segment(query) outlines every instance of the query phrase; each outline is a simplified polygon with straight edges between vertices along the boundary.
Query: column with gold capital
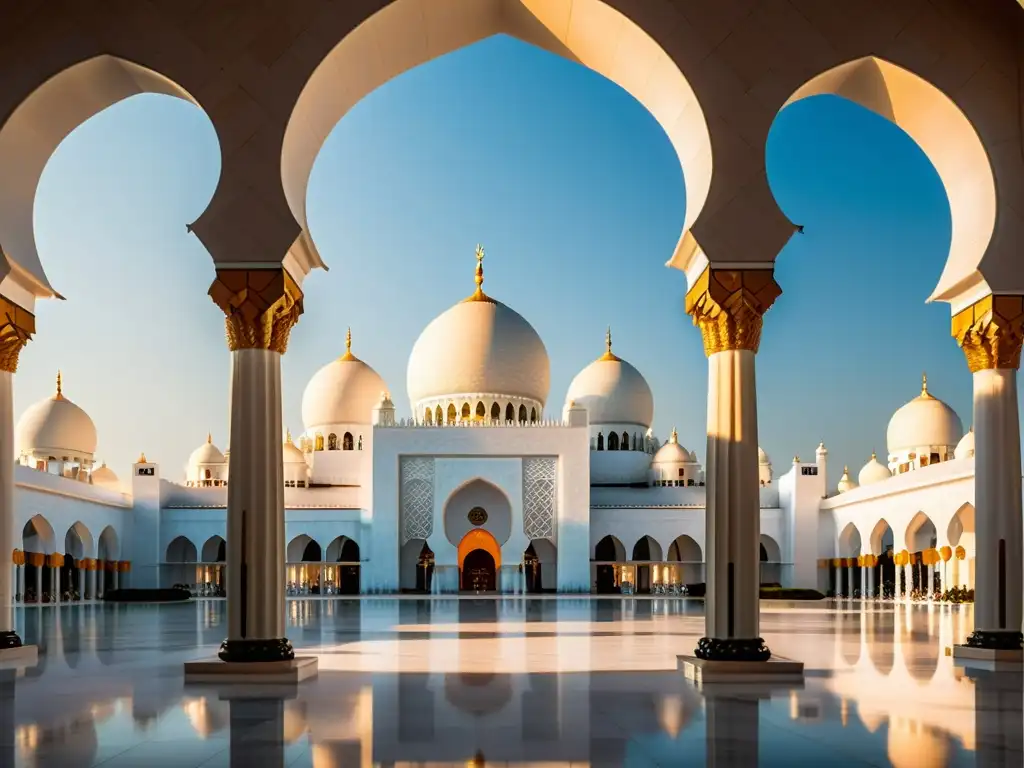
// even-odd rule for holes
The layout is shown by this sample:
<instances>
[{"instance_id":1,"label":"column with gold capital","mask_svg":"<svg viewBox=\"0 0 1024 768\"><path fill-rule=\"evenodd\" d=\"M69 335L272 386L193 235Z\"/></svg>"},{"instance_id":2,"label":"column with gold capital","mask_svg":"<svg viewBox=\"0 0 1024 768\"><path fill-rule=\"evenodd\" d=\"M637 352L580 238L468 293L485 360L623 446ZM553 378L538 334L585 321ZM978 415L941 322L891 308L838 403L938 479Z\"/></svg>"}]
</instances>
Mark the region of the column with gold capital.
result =
<instances>
[{"instance_id":1,"label":"column with gold capital","mask_svg":"<svg viewBox=\"0 0 1024 768\"><path fill-rule=\"evenodd\" d=\"M1024 296L988 296L953 316L952 333L962 349L973 376L973 418L975 442L975 631L967 638L967 647L996 650L1019 650L1022 646L1022 578L1022 511L1021 458L1017 378L1024 335Z\"/></svg>"},{"instance_id":2,"label":"column with gold capital","mask_svg":"<svg viewBox=\"0 0 1024 768\"><path fill-rule=\"evenodd\" d=\"M781 293L770 268L730 270L708 266L686 294L686 310L700 329L709 365L706 478L706 631L694 654L704 660L768 661L771 655L759 634L759 569L760 515L755 358L760 342L763 315Z\"/></svg>"},{"instance_id":3,"label":"column with gold capital","mask_svg":"<svg viewBox=\"0 0 1024 768\"><path fill-rule=\"evenodd\" d=\"M285 633L285 569L283 461L281 433L282 417L281 362L291 330L302 311L302 291L284 268L271 269L219 269L209 295L225 313L228 345L232 355L230 402L230 444L227 525L227 564L228 636L221 647L219 658L232 662L289 661L295 656Z\"/></svg>"},{"instance_id":4,"label":"column with gold capital","mask_svg":"<svg viewBox=\"0 0 1024 768\"><path fill-rule=\"evenodd\" d=\"M13 389L20 353L35 331L35 318L33 314L0 295L0 556L6 560L0 571L0 656L5 650L22 648L22 641L14 630L13 613L13 593L11 559L13 551L12 532L14 525L14 463L15 457L13 403Z\"/></svg>"}]
</instances>

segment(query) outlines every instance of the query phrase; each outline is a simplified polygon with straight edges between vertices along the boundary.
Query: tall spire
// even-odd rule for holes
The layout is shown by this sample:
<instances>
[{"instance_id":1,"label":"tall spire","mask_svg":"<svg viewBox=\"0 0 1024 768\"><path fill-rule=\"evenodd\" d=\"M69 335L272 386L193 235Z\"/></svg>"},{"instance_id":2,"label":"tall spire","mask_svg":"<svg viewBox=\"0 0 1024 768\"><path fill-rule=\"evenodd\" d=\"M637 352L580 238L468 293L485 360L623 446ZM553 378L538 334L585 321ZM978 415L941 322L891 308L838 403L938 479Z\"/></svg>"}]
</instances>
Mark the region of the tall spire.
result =
<instances>
[{"instance_id":1,"label":"tall spire","mask_svg":"<svg viewBox=\"0 0 1024 768\"><path fill-rule=\"evenodd\" d=\"M58 370L56 380L56 399L63 399L62 388L62 375L60 370Z\"/></svg>"},{"instance_id":2,"label":"tall spire","mask_svg":"<svg viewBox=\"0 0 1024 768\"><path fill-rule=\"evenodd\" d=\"M927 375L925 371L922 375L922 385L921 396L929 396L927 385Z\"/></svg>"},{"instance_id":3,"label":"tall spire","mask_svg":"<svg viewBox=\"0 0 1024 768\"><path fill-rule=\"evenodd\" d=\"M612 336L610 327L609 325L606 332L605 341L606 348L605 352L599 360L606 361L618 361L619 359L612 351Z\"/></svg>"},{"instance_id":4,"label":"tall spire","mask_svg":"<svg viewBox=\"0 0 1024 768\"><path fill-rule=\"evenodd\" d=\"M482 287L484 281L483 262L485 255L485 251L482 245L478 244L475 250L476 263L475 276L475 280L476 288L474 294L463 301L469 302L472 301L483 301L493 303L493 300L484 293Z\"/></svg>"},{"instance_id":5,"label":"tall spire","mask_svg":"<svg viewBox=\"0 0 1024 768\"><path fill-rule=\"evenodd\" d=\"M670 438L670 443L674 444L678 444L678 436L677 431L674 426Z\"/></svg>"},{"instance_id":6,"label":"tall spire","mask_svg":"<svg viewBox=\"0 0 1024 768\"><path fill-rule=\"evenodd\" d=\"M347 361L355 360L356 359L351 350L352 340L351 328L349 326L346 333L346 352L341 356L340 360Z\"/></svg>"}]
</instances>

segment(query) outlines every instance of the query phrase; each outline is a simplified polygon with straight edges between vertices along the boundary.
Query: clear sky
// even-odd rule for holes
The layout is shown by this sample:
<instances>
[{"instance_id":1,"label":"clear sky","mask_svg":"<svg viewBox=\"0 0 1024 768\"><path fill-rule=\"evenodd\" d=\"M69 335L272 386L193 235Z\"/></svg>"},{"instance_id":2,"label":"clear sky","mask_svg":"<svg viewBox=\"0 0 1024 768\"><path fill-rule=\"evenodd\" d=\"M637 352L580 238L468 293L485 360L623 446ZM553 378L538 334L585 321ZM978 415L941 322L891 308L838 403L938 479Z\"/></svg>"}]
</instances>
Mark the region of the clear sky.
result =
<instances>
[{"instance_id":1,"label":"clear sky","mask_svg":"<svg viewBox=\"0 0 1024 768\"><path fill-rule=\"evenodd\" d=\"M655 432L664 439L675 425L684 444L705 459L707 368L698 331L683 310L685 276L664 266L679 236L686 195L677 159L658 123L624 90L579 66L506 37L489 39L406 73L368 96L335 128L316 162L309 189L310 230L331 271L313 273L306 282L306 308L283 362L285 420L299 434L301 393L311 374L343 351L345 328L352 326L355 353L379 370L406 416L405 369L409 352L423 326L473 289L474 245L486 246L486 290L527 317L547 344L552 370L548 413L559 414L570 379L603 351L604 327L612 325L616 352L645 374L655 394ZM38 336L22 354L16 388L16 413L53 392L56 369L64 369L64 393L90 413L99 431L99 455L123 478L140 451L162 464L164 476L181 480L188 454L210 431L222 451L226 446L229 363L221 313L206 295L214 271L202 243L185 231L211 198L220 171L216 132L200 109L169 97L137 96L94 117L66 139L45 170L36 202L36 232L50 281L68 300L38 305ZM884 456L886 423L895 409L919 393L921 372L928 371L930 391L954 407L969 428L972 380L949 331L949 306L924 304L944 264L951 233L948 206L937 175L911 140L882 119L838 98L824 97L795 104L777 117L767 147L769 178L781 208L806 231L794 237L777 260L776 277L785 292L768 314L758 362L759 437L780 475L796 453L810 460L820 439L830 448L830 486L847 463L855 473L874 449Z\"/></svg>"}]
</instances>

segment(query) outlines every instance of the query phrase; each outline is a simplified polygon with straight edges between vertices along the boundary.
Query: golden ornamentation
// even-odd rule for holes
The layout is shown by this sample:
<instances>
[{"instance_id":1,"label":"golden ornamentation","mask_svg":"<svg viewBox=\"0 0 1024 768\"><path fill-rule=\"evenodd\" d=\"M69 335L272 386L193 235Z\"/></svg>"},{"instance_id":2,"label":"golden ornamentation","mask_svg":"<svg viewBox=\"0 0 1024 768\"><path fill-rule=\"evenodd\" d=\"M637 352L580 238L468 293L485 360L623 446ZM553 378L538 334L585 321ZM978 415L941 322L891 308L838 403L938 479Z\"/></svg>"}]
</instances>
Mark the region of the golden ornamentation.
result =
<instances>
[{"instance_id":1,"label":"golden ornamentation","mask_svg":"<svg viewBox=\"0 0 1024 768\"><path fill-rule=\"evenodd\" d=\"M137 462L139 464L143 464L148 463L145 455L144 452L142 452Z\"/></svg>"},{"instance_id":2,"label":"golden ornamentation","mask_svg":"<svg viewBox=\"0 0 1024 768\"><path fill-rule=\"evenodd\" d=\"M953 554L953 550L947 545L939 548L939 554L943 562L948 562L952 558Z\"/></svg>"},{"instance_id":3,"label":"golden ornamentation","mask_svg":"<svg viewBox=\"0 0 1024 768\"><path fill-rule=\"evenodd\" d=\"M612 339L610 325L606 332L606 348L605 353L597 360L602 361L621 361L612 351Z\"/></svg>"},{"instance_id":4,"label":"golden ornamentation","mask_svg":"<svg viewBox=\"0 0 1024 768\"><path fill-rule=\"evenodd\" d=\"M4 297L0 297L0 370L10 373L16 373L21 349L28 343L35 331L35 319L34 315Z\"/></svg>"},{"instance_id":5,"label":"golden ornamentation","mask_svg":"<svg viewBox=\"0 0 1024 768\"><path fill-rule=\"evenodd\" d=\"M346 352L338 359L341 361L355 361L358 359L351 353L352 339L351 328L349 327L346 333Z\"/></svg>"},{"instance_id":6,"label":"golden ornamentation","mask_svg":"<svg viewBox=\"0 0 1024 768\"><path fill-rule=\"evenodd\" d=\"M993 369L1017 369L1020 365L1021 351L1024 340L1024 296L1002 296L990 295L958 313L952 318L952 334L963 351L971 372Z\"/></svg>"},{"instance_id":7,"label":"golden ornamentation","mask_svg":"<svg viewBox=\"0 0 1024 768\"><path fill-rule=\"evenodd\" d=\"M728 350L748 350L756 353L759 347L764 314L782 292L774 279L772 269L716 269L708 266L685 296L685 309L693 318L693 323L701 329L706 356Z\"/></svg>"},{"instance_id":8,"label":"golden ornamentation","mask_svg":"<svg viewBox=\"0 0 1024 768\"><path fill-rule=\"evenodd\" d=\"M477 301L495 303L494 300L485 294L482 289L482 285L484 281L483 264L483 260L485 256L484 248L478 244L475 251L476 261L475 278L476 288L475 293L463 300L469 302Z\"/></svg>"},{"instance_id":9,"label":"golden ornamentation","mask_svg":"<svg viewBox=\"0 0 1024 768\"><path fill-rule=\"evenodd\" d=\"M226 332L229 349L233 351L244 349L260 349L273 351L283 354L286 350L290 332L302 313L303 292L284 268L278 267L271 269L220 269L209 291L210 296L226 315Z\"/></svg>"},{"instance_id":10,"label":"golden ornamentation","mask_svg":"<svg viewBox=\"0 0 1024 768\"><path fill-rule=\"evenodd\" d=\"M63 400L62 387L62 374L59 368L58 370L56 380L56 393L54 399L59 400Z\"/></svg>"}]
</instances>

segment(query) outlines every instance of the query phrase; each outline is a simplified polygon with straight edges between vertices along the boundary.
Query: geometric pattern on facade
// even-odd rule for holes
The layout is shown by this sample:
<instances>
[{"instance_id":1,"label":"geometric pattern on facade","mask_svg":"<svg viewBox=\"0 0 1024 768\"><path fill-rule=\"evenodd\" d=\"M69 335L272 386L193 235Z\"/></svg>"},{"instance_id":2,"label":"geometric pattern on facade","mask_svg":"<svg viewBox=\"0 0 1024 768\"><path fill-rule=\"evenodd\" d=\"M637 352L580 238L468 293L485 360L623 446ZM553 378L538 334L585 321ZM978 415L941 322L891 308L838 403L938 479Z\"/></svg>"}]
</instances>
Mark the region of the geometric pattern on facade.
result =
<instances>
[{"instance_id":1,"label":"geometric pattern on facade","mask_svg":"<svg viewBox=\"0 0 1024 768\"><path fill-rule=\"evenodd\" d=\"M523 458L523 527L526 536L529 540L543 538L554 539L554 529L556 494L556 459L552 457Z\"/></svg>"},{"instance_id":2,"label":"geometric pattern on facade","mask_svg":"<svg viewBox=\"0 0 1024 768\"><path fill-rule=\"evenodd\" d=\"M427 539L431 536L433 528L434 460L429 457L402 457L401 462L400 491L400 504L402 519L401 533L402 545L412 539Z\"/></svg>"}]
</instances>

